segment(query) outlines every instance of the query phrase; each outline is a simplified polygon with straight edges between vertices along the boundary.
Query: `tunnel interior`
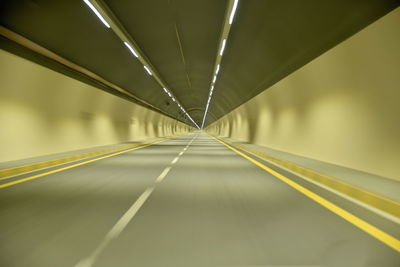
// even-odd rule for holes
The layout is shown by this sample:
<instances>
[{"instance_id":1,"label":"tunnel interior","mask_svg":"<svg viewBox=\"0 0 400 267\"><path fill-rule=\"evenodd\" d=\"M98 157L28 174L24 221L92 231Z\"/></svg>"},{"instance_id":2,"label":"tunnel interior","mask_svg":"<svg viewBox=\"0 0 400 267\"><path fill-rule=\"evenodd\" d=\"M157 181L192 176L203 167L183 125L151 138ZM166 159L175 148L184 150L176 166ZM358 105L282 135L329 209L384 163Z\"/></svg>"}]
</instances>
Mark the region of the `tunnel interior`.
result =
<instances>
[{"instance_id":1,"label":"tunnel interior","mask_svg":"<svg viewBox=\"0 0 400 267\"><path fill-rule=\"evenodd\" d=\"M166 267L195 266L398 266L400 246L400 74L400 12L398 0L141 0L58 0L2 0L0 4L0 213L3 232L0 236L0 266L162 266Z\"/></svg>"}]
</instances>

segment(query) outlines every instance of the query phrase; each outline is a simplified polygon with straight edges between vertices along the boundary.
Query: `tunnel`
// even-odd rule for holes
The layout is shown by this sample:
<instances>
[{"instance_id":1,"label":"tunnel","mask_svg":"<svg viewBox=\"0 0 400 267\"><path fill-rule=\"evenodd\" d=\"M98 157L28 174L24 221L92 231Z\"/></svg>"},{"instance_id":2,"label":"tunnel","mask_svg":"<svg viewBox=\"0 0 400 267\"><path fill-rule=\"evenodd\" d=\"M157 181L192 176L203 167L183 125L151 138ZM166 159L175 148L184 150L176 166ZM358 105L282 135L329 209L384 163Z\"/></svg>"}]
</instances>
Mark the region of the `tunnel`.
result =
<instances>
[{"instance_id":1,"label":"tunnel","mask_svg":"<svg viewBox=\"0 0 400 267\"><path fill-rule=\"evenodd\" d=\"M0 6L0 267L317 267L399 267L400 261L400 1L395 0L1 0Z\"/></svg>"}]
</instances>

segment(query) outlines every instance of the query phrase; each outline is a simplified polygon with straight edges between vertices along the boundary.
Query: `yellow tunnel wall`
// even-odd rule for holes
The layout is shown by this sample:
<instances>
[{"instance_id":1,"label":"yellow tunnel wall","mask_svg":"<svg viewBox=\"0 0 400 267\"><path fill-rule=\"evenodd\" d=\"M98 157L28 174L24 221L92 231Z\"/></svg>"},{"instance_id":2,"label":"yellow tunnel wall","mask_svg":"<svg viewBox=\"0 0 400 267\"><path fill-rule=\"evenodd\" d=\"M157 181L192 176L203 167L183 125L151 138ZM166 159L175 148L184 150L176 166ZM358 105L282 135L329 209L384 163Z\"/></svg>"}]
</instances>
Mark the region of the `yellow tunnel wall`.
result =
<instances>
[{"instance_id":1,"label":"yellow tunnel wall","mask_svg":"<svg viewBox=\"0 0 400 267\"><path fill-rule=\"evenodd\" d=\"M150 138L183 134L190 131L190 127L182 123L156 112L118 97L56 72L22 58L1 50L0 55L0 151L0 162L8 161L98 146L145 139Z\"/></svg>"},{"instance_id":2,"label":"yellow tunnel wall","mask_svg":"<svg viewBox=\"0 0 400 267\"><path fill-rule=\"evenodd\" d=\"M398 8L285 78L209 126L206 130L212 134L248 142L291 153L395 179L400 180L400 32L400 9Z\"/></svg>"}]
</instances>

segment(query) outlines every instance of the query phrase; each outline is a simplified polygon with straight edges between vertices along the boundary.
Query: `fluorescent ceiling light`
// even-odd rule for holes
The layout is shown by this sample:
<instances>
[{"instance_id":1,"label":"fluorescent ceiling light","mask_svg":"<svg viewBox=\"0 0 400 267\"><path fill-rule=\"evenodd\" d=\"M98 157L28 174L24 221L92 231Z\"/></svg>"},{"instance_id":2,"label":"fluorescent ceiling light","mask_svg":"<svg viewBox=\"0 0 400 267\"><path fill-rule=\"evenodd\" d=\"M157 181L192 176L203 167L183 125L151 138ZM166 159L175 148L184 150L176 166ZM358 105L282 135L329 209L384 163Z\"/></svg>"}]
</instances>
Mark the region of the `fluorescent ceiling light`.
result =
<instances>
[{"instance_id":1,"label":"fluorescent ceiling light","mask_svg":"<svg viewBox=\"0 0 400 267\"><path fill-rule=\"evenodd\" d=\"M107 28L111 28L110 24L107 21L108 19L113 26L112 29L113 31L136 58L139 58L140 54L136 51L134 46L129 43L130 38L128 38L126 34L118 27L112 19L113 16L107 15L107 10L103 9L101 5L100 6L96 0L83 0L83 1L101 21ZM157 74L155 72L154 77L158 83L174 102L176 102L181 109L183 111L187 114L178 102L179 100L172 96L168 89L163 87L164 86ZM140 60L142 63L144 68L148 74L152 76L153 74L151 70L151 63L145 59L141 57ZM188 115L197 128L199 128L197 124L192 120L189 115ZM140 47L135 47L138 49Z\"/></svg>"},{"instance_id":2,"label":"fluorescent ceiling light","mask_svg":"<svg viewBox=\"0 0 400 267\"><path fill-rule=\"evenodd\" d=\"M233 20L236 10L238 2L238 0L234 0L234 3L231 13L229 20L229 24L232 24Z\"/></svg>"},{"instance_id":3,"label":"fluorescent ceiling light","mask_svg":"<svg viewBox=\"0 0 400 267\"><path fill-rule=\"evenodd\" d=\"M201 129L203 129L205 120L205 116L204 115L201 127ZM208 110L204 111L207 112L207 111Z\"/></svg>"},{"instance_id":4,"label":"fluorescent ceiling light","mask_svg":"<svg viewBox=\"0 0 400 267\"><path fill-rule=\"evenodd\" d=\"M101 15L98 11L92 4L89 0L83 0L89 7L97 16L107 28L110 28L110 26L107 22Z\"/></svg>"},{"instance_id":5,"label":"fluorescent ceiling light","mask_svg":"<svg viewBox=\"0 0 400 267\"><path fill-rule=\"evenodd\" d=\"M149 75L152 75L152 72L146 67L148 66L144 66L145 70L147 71Z\"/></svg>"},{"instance_id":6,"label":"fluorescent ceiling light","mask_svg":"<svg viewBox=\"0 0 400 267\"><path fill-rule=\"evenodd\" d=\"M216 81L217 75L219 72L220 68L220 64L216 65L215 74L213 78L212 85L210 89L209 96L205 110L201 127L201 129L203 129L206 119L209 106L212 96L214 88L214 85ZM238 3L238 0L234 0L234 1L229 18L229 24L232 24L234 18ZM223 55L226 44L226 40L228 39L224 38L222 42L219 54L221 56ZM230 25L228 28L225 20L225 24L224 29L227 29L229 34ZM227 36L227 35L228 34L224 35ZM221 60L220 57L219 60Z\"/></svg>"},{"instance_id":7,"label":"fluorescent ceiling light","mask_svg":"<svg viewBox=\"0 0 400 267\"><path fill-rule=\"evenodd\" d=\"M193 122L198 129L200 129L200 128L194 120L186 113L187 117Z\"/></svg>"},{"instance_id":8,"label":"fluorescent ceiling light","mask_svg":"<svg viewBox=\"0 0 400 267\"><path fill-rule=\"evenodd\" d=\"M221 57L223 54L226 42L226 39L224 39L222 43L222 45L220 53Z\"/></svg>"},{"instance_id":9,"label":"fluorescent ceiling light","mask_svg":"<svg viewBox=\"0 0 400 267\"><path fill-rule=\"evenodd\" d=\"M135 57L138 58L138 56L134 49L126 42L124 42L124 43Z\"/></svg>"}]
</instances>

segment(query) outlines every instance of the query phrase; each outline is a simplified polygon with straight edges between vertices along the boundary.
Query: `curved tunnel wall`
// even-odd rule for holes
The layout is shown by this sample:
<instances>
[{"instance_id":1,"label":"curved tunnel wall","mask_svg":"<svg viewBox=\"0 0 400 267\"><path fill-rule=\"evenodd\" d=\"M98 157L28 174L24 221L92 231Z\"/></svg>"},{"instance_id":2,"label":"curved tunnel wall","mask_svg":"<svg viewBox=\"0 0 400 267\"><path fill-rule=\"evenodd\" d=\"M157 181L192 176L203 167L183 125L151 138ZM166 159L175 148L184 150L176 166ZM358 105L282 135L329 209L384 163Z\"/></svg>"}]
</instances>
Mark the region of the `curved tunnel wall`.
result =
<instances>
[{"instance_id":1,"label":"curved tunnel wall","mask_svg":"<svg viewBox=\"0 0 400 267\"><path fill-rule=\"evenodd\" d=\"M0 162L50 154L97 146L164 136L179 135L190 131L190 127L184 124L158 113L105 92L4 51L0 51L0 123L1 127L0 136Z\"/></svg>"},{"instance_id":2,"label":"curved tunnel wall","mask_svg":"<svg viewBox=\"0 0 400 267\"><path fill-rule=\"evenodd\" d=\"M209 126L206 130L212 134L249 142L279 150L336 164L395 179L400 180L400 51L400 9L398 8L303 67Z\"/></svg>"}]
</instances>

